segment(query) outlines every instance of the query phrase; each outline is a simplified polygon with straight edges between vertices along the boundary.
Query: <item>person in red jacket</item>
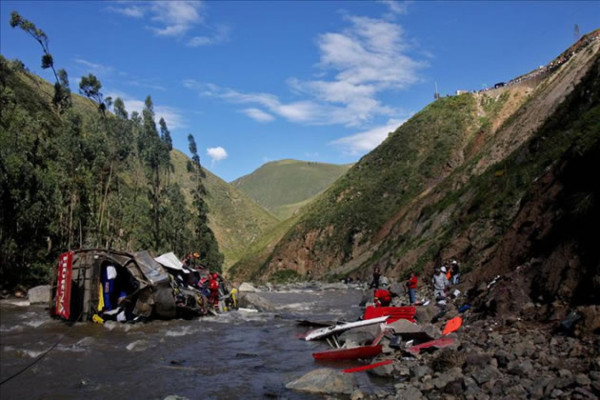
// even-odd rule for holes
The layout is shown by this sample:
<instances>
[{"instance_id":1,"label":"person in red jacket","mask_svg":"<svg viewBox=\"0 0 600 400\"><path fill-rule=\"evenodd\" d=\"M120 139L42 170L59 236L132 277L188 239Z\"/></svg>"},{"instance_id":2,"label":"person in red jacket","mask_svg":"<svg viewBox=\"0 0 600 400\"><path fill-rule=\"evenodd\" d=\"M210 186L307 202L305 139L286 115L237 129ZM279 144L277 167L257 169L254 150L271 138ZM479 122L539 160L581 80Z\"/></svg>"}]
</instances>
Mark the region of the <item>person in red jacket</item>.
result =
<instances>
[{"instance_id":1,"label":"person in red jacket","mask_svg":"<svg viewBox=\"0 0 600 400\"><path fill-rule=\"evenodd\" d=\"M392 295L388 290L381 288L383 289L376 289L374 293L374 299L375 307L385 307L389 306L392 300Z\"/></svg>"},{"instance_id":2,"label":"person in red jacket","mask_svg":"<svg viewBox=\"0 0 600 400\"><path fill-rule=\"evenodd\" d=\"M409 279L407 280L406 285L408 289L410 305L414 305L416 302L416 291L418 283L418 279L415 273L411 271Z\"/></svg>"},{"instance_id":3,"label":"person in red jacket","mask_svg":"<svg viewBox=\"0 0 600 400\"><path fill-rule=\"evenodd\" d=\"M215 310L218 310L219 302L219 289L218 274L214 273L210 275L209 285L210 293L209 301L213 306Z\"/></svg>"}]
</instances>

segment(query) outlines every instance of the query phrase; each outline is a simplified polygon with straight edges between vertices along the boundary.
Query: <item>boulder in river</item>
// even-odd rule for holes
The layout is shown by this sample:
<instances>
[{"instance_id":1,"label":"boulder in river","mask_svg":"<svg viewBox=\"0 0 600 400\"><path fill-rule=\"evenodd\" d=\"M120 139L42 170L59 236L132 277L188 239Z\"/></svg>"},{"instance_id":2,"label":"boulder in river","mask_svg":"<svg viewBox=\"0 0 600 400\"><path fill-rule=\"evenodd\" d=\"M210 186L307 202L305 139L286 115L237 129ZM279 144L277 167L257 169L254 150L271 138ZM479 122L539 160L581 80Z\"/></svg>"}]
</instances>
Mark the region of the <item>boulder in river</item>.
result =
<instances>
[{"instance_id":1,"label":"boulder in river","mask_svg":"<svg viewBox=\"0 0 600 400\"><path fill-rule=\"evenodd\" d=\"M346 331L339 335L339 341L343 343L348 341L362 345L370 345L380 332L381 330L379 325L370 325L368 326L358 327Z\"/></svg>"},{"instance_id":2,"label":"boulder in river","mask_svg":"<svg viewBox=\"0 0 600 400\"><path fill-rule=\"evenodd\" d=\"M346 374L340 371L324 368L314 370L295 380L287 384L285 388L297 391L312 393L329 394L352 394L356 386L355 377L351 374Z\"/></svg>"},{"instance_id":3,"label":"boulder in river","mask_svg":"<svg viewBox=\"0 0 600 400\"><path fill-rule=\"evenodd\" d=\"M244 293L239 296L238 303L239 307L246 308L253 308L259 311L265 312L268 311L273 311L275 308L273 304L263 297L255 293Z\"/></svg>"},{"instance_id":4,"label":"boulder in river","mask_svg":"<svg viewBox=\"0 0 600 400\"><path fill-rule=\"evenodd\" d=\"M238 288L238 292L242 293L243 292L258 292L260 291L251 284L247 282L243 282Z\"/></svg>"},{"instance_id":5,"label":"boulder in river","mask_svg":"<svg viewBox=\"0 0 600 400\"><path fill-rule=\"evenodd\" d=\"M50 300L51 290L50 285L40 285L42 286L37 286L28 290L27 295L30 304L38 304L43 303L48 304Z\"/></svg>"}]
</instances>

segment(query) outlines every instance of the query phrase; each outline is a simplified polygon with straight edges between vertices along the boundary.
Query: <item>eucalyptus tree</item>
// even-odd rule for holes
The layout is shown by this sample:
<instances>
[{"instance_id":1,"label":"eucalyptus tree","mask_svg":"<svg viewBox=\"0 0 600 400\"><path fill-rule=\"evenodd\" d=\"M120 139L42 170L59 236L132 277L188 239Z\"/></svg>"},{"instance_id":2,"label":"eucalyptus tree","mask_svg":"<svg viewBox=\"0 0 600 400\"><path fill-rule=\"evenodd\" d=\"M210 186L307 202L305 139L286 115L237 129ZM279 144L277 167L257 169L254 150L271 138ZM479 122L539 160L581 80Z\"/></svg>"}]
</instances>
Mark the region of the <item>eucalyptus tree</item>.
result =
<instances>
[{"instance_id":1,"label":"eucalyptus tree","mask_svg":"<svg viewBox=\"0 0 600 400\"><path fill-rule=\"evenodd\" d=\"M121 119L124 120L128 120L128 114L123 100L119 97L117 97L114 102L113 106L113 110L116 117Z\"/></svg>"},{"instance_id":2,"label":"eucalyptus tree","mask_svg":"<svg viewBox=\"0 0 600 400\"><path fill-rule=\"evenodd\" d=\"M164 118L160 117L159 123L161 134L161 139L165 146L168 151L171 151L173 147L170 132L164 119Z\"/></svg>"},{"instance_id":3,"label":"eucalyptus tree","mask_svg":"<svg viewBox=\"0 0 600 400\"><path fill-rule=\"evenodd\" d=\"M154 118L155 114L151 97L149 95L145 101L145 106L142 112L142 129L141 134L138 140L138 147L141 157L147 168L147 178L150 189L148 195L151 206L151 230L153 239L153 243L155 250L160 251L162 242L161 225L161 220L164 213L164 193L166 189L165 183L163 177L163 172L166 172L170 166L170 154L167 145L161 139L158 132Z\"/></svg>"},{"instance_id":4,"label":"eucalyptus tree","mask_svg":"<svg viewBox=\"0 0 600 400\"><path fill-rule=\"evenodd\" d=\"M191 218L191 214L186 203L183 193L179 184L175 182L168 185L165 195L166 199L163 229L164 239L170 250L180 255L188 253L193 245L194 239L189 227L189 222Z\"/></svg>"},{"instance_id":5,"label":"eucalyptus tree","mask_svg":"<svg viewBox=\"0 0 600 400\"><path fill-rule=\"evenodd\" d=\"M60 122L54 113L47 113L44 102L37 99L35 91L27 87L19 77L20 72L13 71L4 58L0 56L0 103L2 107L0 114L0 274L3 284L17 282L25 283L32 277L43 278L47 271L43 262L54 249L52 243L56 243L58 235L57 218L58 209L57 204L59 178L56 170L51 163L55 158L56 150L51 140L55 135Z\"/></svg>"},{"instance_id":6,"label":"eucalyptus tree","mask_svg":"<svg viewBox=\"0 0 600 400\"><path fill-rule=\"evenodd\" d=\"M195 239L194 248L199 251L204 262L213 270L221 272L224 256L219 251L218 243L213 232L209 226L208 215L209 210L204 198L207 194L205 187L202 180L206 175L201 165L196 143L192 134L188 134L188 140L190 153L192 154L192 162L188 164L188 171L192 172L195 186L192 190L193 203L194 209L194 233Z\"/></svg>"},{"instance_id":7,"label":"eucalyptus tree","mask_svg":"<svg viewBox=\"0 0 600 400\"><path fill-rule=\"evenodd\" d=\"M14 11L11 14L10 24L12 28L19 27L37 41L42 48L43 52L41 60L41 68L46 69L51 68L55 78L53 104L62 112L71 106L71 95L68 83L68 76L64 69L57 71L54 66L54 61L53 57L49 51L49 39L45 32L40 29L32 22L23 18L18 12Z\"/></svg>"}]
</instances>

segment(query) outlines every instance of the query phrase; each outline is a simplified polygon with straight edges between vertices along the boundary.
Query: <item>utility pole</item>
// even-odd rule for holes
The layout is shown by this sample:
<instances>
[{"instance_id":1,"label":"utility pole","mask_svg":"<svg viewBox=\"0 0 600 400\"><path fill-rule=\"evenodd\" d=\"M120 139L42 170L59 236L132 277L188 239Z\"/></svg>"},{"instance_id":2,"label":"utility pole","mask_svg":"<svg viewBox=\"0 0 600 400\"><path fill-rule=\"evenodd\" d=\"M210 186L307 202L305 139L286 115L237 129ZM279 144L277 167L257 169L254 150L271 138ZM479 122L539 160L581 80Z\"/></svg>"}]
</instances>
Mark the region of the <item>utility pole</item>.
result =
<instances>
[{"instance_id":1,"label":"utility pole","mask_svg":"<svg viewBox=\"0 0 600 400\"><path fill-rule=\"evenodd\" d=\"M574 37L576 43L579 40L580 36L580 28L578 24L575 24L574 29Z\"/></svg>"}]
</instances>

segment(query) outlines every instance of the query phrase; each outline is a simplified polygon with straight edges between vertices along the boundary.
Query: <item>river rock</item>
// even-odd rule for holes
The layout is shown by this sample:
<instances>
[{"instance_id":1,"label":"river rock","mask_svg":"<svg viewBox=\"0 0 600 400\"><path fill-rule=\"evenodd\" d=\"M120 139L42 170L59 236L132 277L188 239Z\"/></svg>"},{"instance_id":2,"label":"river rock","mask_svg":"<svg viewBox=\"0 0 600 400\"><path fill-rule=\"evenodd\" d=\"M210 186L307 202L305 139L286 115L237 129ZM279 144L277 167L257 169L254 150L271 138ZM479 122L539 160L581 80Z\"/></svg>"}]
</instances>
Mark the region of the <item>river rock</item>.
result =
<instances>
[{"instance_id":1,"label":"river rock","mask_svg":"<svg viewBox=\"0 0 600 400\"><path fill-rule=\"evenodd\" d=\"M588 386L591 384L591 380L586 374L580 373L575 376L575 381L578 385L583 386Z\"/></svg>"},{"instance_id":2,"label":"river rock","mask_svg":"<svg viewBox=\"0 0 600 400\"><path fill-rule=\"evenodd\" d=\"M387 325L387 328L393 329L395 333L413 333L422 331L422 327L415 323L409 321L405 319L400 319L396 321Z\"/></svg>"},{"instance_id":3,"label":"river rock","mask_svg":"<svg viewBox=\"0 0 600 400\"><path fill-rule=\"evenodd\" d=\"M533 365L532 365L531 361L527 360L517 360L509 362L507 366L507 369L510 374L521 376L528 376L532 373L533 369Z\"/></svg>"},{"instance_id":4,"label":"river rock","mask_svg":"<svg viewBox=\"0 0 600 400\"><path fill-rule=\"evenodd\" d=\"M238 292L240 293L245 292L258 292L260 291L251 284L247 282L243 282L238 288Z\"/></svg>"},{"instance_id":5,"label":"river rock","mask_svg":"<svg viewBox=\"0 0 600 400\"><path fill-rule=\"evenodd\" d=\"M434 325L429 323L430 324L427 324L423 325L422 330L424 332L433 338L438 338L442 336L442 334L441 329Z\"/></svg>"},{"instance_id":6,"label":"river rock","mask_svg":"<svg viewBox=\"0 0 600 400\"><path fill-rule=\"evenodd\" d=\"M340 343L345 343L347 348L371 344L374 338L374 335L368 332L360 331L349 330L340 335L339 340ZM351 346L352 343L355 346Z\"/></svg>"},{"instance_id":7,"label":"river rock","mask_svg":"<svg viewBox=\"0 0 600 400\"><path fill-rule=\"evenodd\" d=\"M274 305L270 302L261 296L255 293L243 293L238 300L238 305L243 308L253 308L259 311L265 312L272 311L275 309Z\"/></svg>"},{"instance_id":8,"label":"river rock","mask_svg":"<svg viewBox=\"0 0 600 400\"><path fill-rule=\"evenodd\" d=\"M411 373L414 379L419 380L426 375L430 375L434 372L426 365L419 365L411 369Z\"/></svg>"},{"instance_id":9,"label":"river rock","mask_svg":"<svg viewBox=\"0 0 600 400\"><path fill-rule=\"evenodd\" d=\"M27 295L28 299L31 305L32 304L49 303L51 293L51 289L50 285L40 285L42 286L37 286L28 290Z\"/></svg>"},{"instance_id":10,"label":"river rock","mask_svg":"<svg viewBox=\"0 0 600 400\"><path fill-rule=\"evenodd\" d=\"M367 395L359 389L356 389L352 394L350 398L350 400L363 400L367 399Z\"/></svg>"},{"instance_id":11,"label":"river rock","mask_svg":"<svg viewBox=\"0 0 600 400\"><path fill-rule=\"evenodd\" d=\"M147 341L142 339L133 342L127 345L126 348L128 351L141 352L146 350L152 345Z\"/></svg>"},{"instance_id":12,"label":"river rock","mask_svg":"<svg viewBox=\"0 0 600 400\"><path fill-rule=\"evenodd\" d=\"M435 315L439 314L439 310L432 302L430 305L426 306L417 307L415 318L420 324L430 323Z\"/></svg>"},{"instance_id":13,"label":"river rock","mask_svg":"<svg viewBox=\"0 0 600 400\"><path fill-rule=\"evenodd\" d=\"M393 362L392 364L388 364L379 366L375 368L366 371L369 375L381 377L390 378L394 377L395 372L395 368Z\"/></svg>"},{"instance_id":14,"label":"river rock","mask_svg":"<svg viewBox=\"0 0 600 400\"><path fill-rule=\"evenodd\" d=\"M502 375L497 369L491 366L486 366L488 367L475 371L471 375L480 386L494 379L499 379Z\"/></svg>"},{"instance_id":15,"label":"river rock","mask_svg":"<svg viewBox=\"0 0 600 400\"><path fill-rule=\"evenodd\" d=\"M588 333L597 332L600 328L600 306L596 305L586 306L578 307L577 311L582 315L583 319L581 324L581 328L584 333Z\"/></svg>"},{"instance_id":16,"label":"river rock","mask_svg":"<svg viewBox=\"0 0 600 400\"><path fill-rule=\"evenodd\" d=\"M344 332L339 336L339 340L343 342L349 341L352 342L365 345L371 344L380 332L380 328L379 325L371 325L351 329Z\"/></svg>"},{"instance_id":17,"label":"river rock","mask_svg":"<svg viewBox=\"0 0 600 400\"><path fill-rule=\"evenodd\" d=\"M411 386L409 386L404 389L401 389L396 392L396 394L395 398L399 399L412 400L420 400L425 398L420 390L415 387Z\"/></svg>"},{"instance_id":18,"label":"river rock","mask_svg":"<svg viewBox=\"0 0 600 400\"><path fill-rule=\"evenodd\" d=\"M356 384L355 377L351 374L346 374L340 371L324 368L311 371L298 379L288 383L285 388L297 391L319 394L353 394Z\"/></svg>"},{"instance_id":19,"label":"river rock","mask_svg":"<svg viewBox=\"0 0 600 400\"><path fill-rule=\"evenodd\" d=\"M443 387L443 392L452 395L457 396L461 396L464 392L465 386L464 379L462 378L458 378L458 379L448 382L444 388Z\"/></svg>"},{"instance_id":20,"label":"river rock","mask_svg":"<svg viewBox=\"0 0 600 400\"><path fill-rule=\"evenodd\" d=\"M467 371L473 371L484 368L485 366L490 364L491 360L491 356L485 353L479 353L473 352L466 355L464 369Z\"/></svg>"}]
</instances>

